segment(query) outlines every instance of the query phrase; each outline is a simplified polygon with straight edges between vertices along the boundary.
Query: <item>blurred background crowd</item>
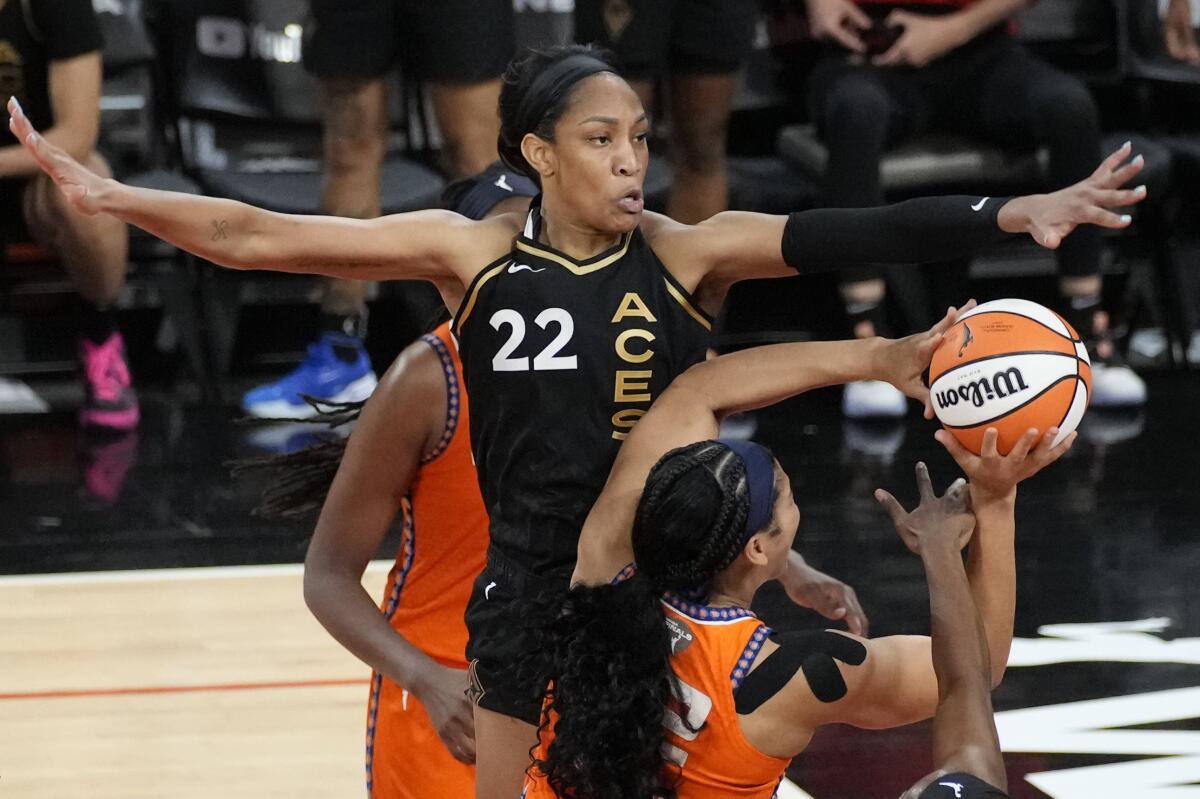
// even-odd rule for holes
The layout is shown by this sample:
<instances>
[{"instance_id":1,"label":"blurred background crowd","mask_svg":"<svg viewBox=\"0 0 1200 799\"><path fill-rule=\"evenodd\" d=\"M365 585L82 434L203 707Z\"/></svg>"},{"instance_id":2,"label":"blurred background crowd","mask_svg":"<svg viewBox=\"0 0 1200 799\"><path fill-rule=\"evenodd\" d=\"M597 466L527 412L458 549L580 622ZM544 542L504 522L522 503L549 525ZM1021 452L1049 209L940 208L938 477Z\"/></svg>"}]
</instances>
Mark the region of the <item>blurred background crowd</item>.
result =
<instances>
[{"instance_id":1,"label":"blurred background crowd","mask_svg":"<svg viewBox=\"0 0 1200 799\"><path fill-rule=\"evenodd\" d=\"M1150 193L1127 230L1080 229L1053 254L1026 242L1005 243L968 262L899 270L884 262L811 278L744 282L733 289L713 342L719 350L779 340L903 334L926 326L940 307L970 297L1026 296L1056 309L1081 332L1097 367L1093 406L1121 410L1101 436L1136 437L1148 392L1145 374L1200 365L1200 46L1200 4L1191 0L638 0L392 0L0 0L0 96L16 95L47 139L132 184L232 198L280 211L366 217L443 205L447 184L482 174L505 191L513 189L495 172L498 92L505 65L522 48L570 41L593 42L612 50L652 115L654 156L646 181L647 207L692 224L729 208L781 213L823 206L869 206L920 195L961 192L999 196L1060 188L1087 176L1103 155L1132 139ZM109 218L76 216L5 130L0 132L0 414L13 414L4 462L10 474L35 470L66 442L22 437L17 420L59 411L78 418L85 490L100 503L115 500L150 405L165 436L189 413L284 419L312 415L301 394L344 400L364 399L395 354L439 314L438 295L422 283L373 284L220 270ZM895 451L904 429L886 427L910 410L902 395L885 383L849 385L840 399L848 436L883 458ZM249 446L276 451L299 446L312 435L303 428L276 424L247 430Z\"/></svg>"}]
</instances>

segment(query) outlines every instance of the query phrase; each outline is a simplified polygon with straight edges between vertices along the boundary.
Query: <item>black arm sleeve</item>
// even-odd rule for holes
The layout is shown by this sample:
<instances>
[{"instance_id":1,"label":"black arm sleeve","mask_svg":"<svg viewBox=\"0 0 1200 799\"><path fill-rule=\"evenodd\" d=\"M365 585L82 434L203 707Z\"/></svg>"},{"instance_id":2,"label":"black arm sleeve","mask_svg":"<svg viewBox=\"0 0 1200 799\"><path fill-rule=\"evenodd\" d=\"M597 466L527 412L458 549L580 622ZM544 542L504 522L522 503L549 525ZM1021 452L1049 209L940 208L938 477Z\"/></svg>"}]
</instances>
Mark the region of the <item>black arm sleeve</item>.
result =
<instances>
[{"instance_id":1,"label":"black arm sleeve","mask_svg":"<svg viewBox=\"0 0 1200 799\"><path fill-rule=\"evenodd\" d=\"M967 256L1007 235L998 227L998 213L1010 198L986 198L952 195L914 199L887 206L850 209L818 209L794 213L789 216L782 240L782 252L785 262L802 273L829 271L850 264L878 262L918 263L948 260Z\"/></svg>"}]
</instances>

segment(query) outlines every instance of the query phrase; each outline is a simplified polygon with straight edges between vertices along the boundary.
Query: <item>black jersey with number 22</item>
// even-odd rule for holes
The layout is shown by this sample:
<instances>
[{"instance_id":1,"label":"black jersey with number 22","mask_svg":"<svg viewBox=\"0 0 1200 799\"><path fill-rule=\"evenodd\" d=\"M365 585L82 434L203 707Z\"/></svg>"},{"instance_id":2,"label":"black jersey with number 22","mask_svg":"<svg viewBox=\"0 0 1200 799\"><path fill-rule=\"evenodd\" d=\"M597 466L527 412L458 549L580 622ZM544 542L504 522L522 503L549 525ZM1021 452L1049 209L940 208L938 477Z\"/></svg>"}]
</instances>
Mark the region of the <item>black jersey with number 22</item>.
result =
<instances>
[{"instance_id":1,"label":"black jersey with number 22","mask_svg":"<svg viewBox=\"0 0 1200 799\"><path fill-rule=\"evenodd\" d=\"M510 254L488 266L473 279L454 322L471 406L471 437L482 493L490 518L491 546L507 559L535 574L547 575L573 566L580 529L607 478L621 441L675 376L705 358L712 323L654 254L639 228L623 236L612 248L581 262L538 242L540 214L536 204Z\"/></svg>"}]
</instances>

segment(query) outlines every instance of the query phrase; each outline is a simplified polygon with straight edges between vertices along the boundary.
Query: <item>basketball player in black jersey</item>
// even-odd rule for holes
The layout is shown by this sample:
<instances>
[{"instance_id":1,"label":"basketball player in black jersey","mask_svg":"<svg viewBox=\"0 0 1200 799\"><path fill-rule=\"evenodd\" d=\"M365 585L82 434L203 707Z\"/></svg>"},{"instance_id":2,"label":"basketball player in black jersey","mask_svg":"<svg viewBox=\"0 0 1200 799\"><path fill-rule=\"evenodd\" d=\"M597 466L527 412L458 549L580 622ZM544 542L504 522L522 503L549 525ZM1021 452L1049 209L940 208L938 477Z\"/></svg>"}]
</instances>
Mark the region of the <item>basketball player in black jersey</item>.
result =
<instances>
[{"instance_id":1,"label":"basketball player in black jersey","mask_svg":"<svg viewBox=\"0 0 1200 799\"><path fill-rule=\"evenodd\" d=\"M477 715L479 787L507 797L519 791L519 777L490 779L491 757L525 753L536 706L486 679L519 646L510 601L533 591L566 589L581 523L600 490L623 437L675 375L704 357L711 321L732 282L747 278L787 276L849 262L928 262L961 257L1007 233L1028 233L1051 249L1080 223L1122 228L1131 220L1107 209L1137 203L1145 192L1119 190L1140 169L1125 146L1105 160L1089 179L1055 193L1006 199L959 196L919 199L881 208L816 210L781 216L728 211L692 227L643 210L642 183L648 159L646 115L636 95L600 53L572 45L536 52L510 65L500 97L500 155L539 184L542 193L527 217L510 214L476 222L449 211L421 211L368 220L277 214L232 201L133 188L95 175L37 134L14 101L9 104L12 131L77 209L89 214L109 213L214 263L237 269L260 269L370 280L428 279L460 307L456 321L472 406L472 441L491 522L492 548L468 615L482 710ZM810 603L800 566L784 576L794 600Z\"/></svg>"}]
</instances>

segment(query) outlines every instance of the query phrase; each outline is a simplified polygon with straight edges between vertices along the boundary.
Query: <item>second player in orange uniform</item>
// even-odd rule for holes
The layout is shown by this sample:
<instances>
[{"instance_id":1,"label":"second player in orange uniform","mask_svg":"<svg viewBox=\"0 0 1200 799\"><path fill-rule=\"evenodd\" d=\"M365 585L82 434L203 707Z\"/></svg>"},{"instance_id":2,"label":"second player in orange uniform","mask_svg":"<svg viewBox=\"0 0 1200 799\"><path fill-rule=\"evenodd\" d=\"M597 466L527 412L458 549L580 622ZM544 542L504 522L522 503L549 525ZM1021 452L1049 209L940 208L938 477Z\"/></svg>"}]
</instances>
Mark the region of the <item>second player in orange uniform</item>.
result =
<instances>
[{"instance_id":1,"label":"second player in orange uniform","mask_svg":"<svg viewBox=\"0 0 1200 799\"><path fill-rule=\"evenodd\" d=\"M467 686L466 630L463 618L473 579L483 568L487 543L487 522L470 453L467 409L458 358L445 324L408 347L393 364L364 408L325 503L306 561L305 597L316 616L335 638L374 669L368 710L366 759L368 794L373 799L406 799L472 796L474 791L472 708L463 694ZM358 581L397 516L403 519L402 539L381 606L377 607Z\"/></svg>"}]
</instances>

